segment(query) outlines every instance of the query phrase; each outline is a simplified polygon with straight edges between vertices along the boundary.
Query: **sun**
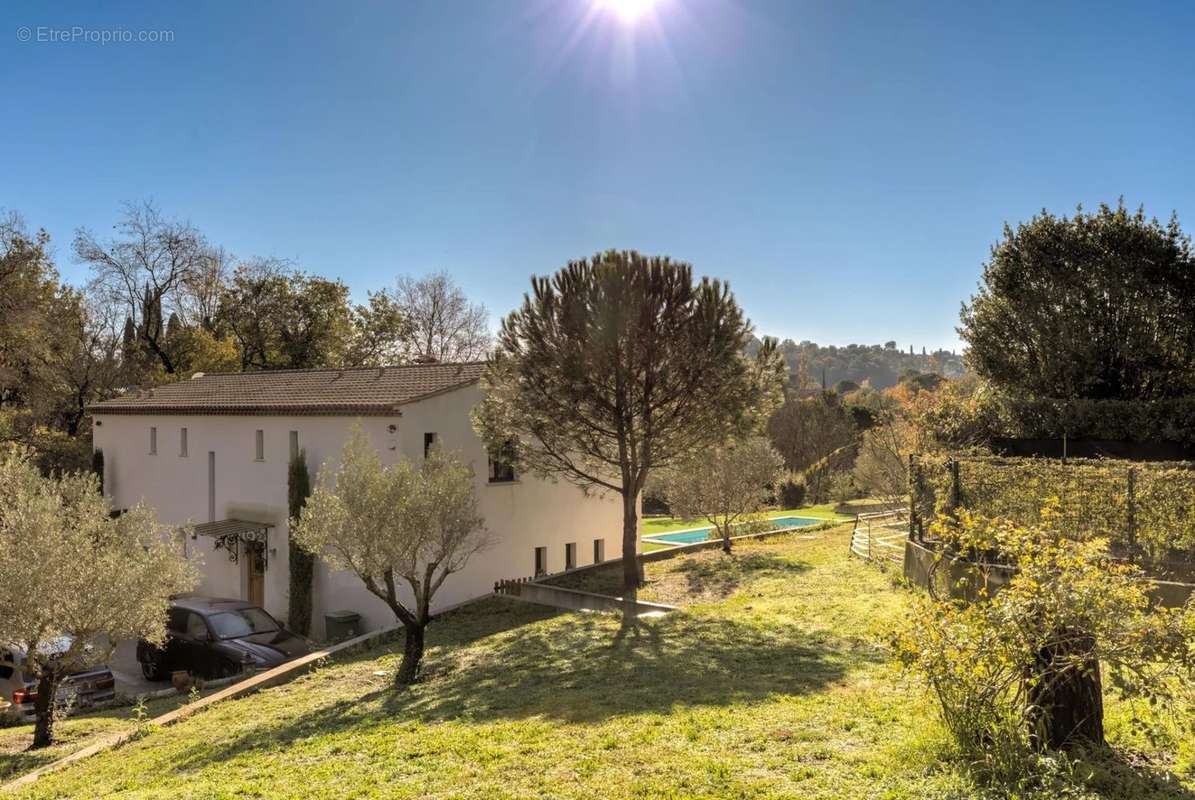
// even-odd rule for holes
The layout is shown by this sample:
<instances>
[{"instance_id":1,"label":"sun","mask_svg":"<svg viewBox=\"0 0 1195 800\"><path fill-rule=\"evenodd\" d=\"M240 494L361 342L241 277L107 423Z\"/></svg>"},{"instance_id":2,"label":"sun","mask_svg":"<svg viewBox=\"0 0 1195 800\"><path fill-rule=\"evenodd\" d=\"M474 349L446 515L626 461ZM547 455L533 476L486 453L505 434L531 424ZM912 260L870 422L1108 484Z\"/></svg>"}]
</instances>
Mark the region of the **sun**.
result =
<instances>
[{"instance_id":1,"label":"sun","mask_svg":"<svg viewBox=\"0 0 1195 800\"><path fill-rule=\"evenodd\" d=\"M634 24L651 11L657 0L596 0L596 5L603 10L613 14L624 24L629 26Z\"/></svg>"}]
</instances>

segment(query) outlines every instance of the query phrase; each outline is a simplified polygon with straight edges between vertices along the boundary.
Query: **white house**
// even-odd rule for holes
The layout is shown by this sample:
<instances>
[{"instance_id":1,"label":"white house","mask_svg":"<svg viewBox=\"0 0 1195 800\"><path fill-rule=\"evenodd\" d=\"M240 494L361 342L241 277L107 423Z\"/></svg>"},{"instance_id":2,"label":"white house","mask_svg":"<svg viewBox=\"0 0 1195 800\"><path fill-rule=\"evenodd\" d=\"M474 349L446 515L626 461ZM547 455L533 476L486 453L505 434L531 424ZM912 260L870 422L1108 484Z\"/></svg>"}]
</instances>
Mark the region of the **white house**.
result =
<instances>
[{"instance_id":1,"label":"white house","mask_svg":"<svg viewBox=\"0 0 1195 800\"><path fill-rule=\"evenodd\" d=\"M167 525L194 524L194 536L180 537L187 554L202 560L201 594L252 600L284 620L288 611L288 461L303 449L313 481L322 465L335 465L352 425L361 424L388 464L404 457L418 462L433 443L473 463L479 506L494 544L472 558L464 571L449 578L434 600L435 610L488 593L496 580L553 572L619 556L621 547L621 505L616 496L584 493L574 485L514 474L507 465L492 459L471 426L470 411L480 400L480 364L422 364L381 368L290 370L205 375L92 405L94 448L104 451L104 488L117 510L145 501ZM360 613L368 630L394 622L392 613L350 573L330 571L320 563L314 579L312 636L324 636L324 611L348 610Z\"/></svg>"}]
</instances>

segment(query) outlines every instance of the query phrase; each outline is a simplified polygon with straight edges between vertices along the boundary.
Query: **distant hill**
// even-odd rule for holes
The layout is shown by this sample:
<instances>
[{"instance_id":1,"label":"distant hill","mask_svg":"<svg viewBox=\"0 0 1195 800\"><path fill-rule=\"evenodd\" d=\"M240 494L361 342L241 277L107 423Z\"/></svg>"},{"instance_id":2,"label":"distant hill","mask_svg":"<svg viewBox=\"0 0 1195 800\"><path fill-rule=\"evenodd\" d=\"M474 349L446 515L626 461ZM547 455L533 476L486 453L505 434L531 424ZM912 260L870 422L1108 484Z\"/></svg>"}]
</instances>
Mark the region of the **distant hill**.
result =
<instances>
[{"instance_id":1,"label":"distant hill","mask_svg":"<svg viewBox=\"0 0 1195 800\"><path fill-rule=\"evenodd\" d=\"M780 347L790 370L790 379L795 386L804 361L808 385L822 386L831 387L839 381L846 380L861 384L866 380L875 388L881 389L895 386L901 374L909 369L921 372L933 372L947 378L960 377L967 372L961 354L946 350L928 352L923 348L901 349L894 340L881 345L822 346L810 341L795 342L787 339L782 341Z\"/></svg>"}]
</instances>

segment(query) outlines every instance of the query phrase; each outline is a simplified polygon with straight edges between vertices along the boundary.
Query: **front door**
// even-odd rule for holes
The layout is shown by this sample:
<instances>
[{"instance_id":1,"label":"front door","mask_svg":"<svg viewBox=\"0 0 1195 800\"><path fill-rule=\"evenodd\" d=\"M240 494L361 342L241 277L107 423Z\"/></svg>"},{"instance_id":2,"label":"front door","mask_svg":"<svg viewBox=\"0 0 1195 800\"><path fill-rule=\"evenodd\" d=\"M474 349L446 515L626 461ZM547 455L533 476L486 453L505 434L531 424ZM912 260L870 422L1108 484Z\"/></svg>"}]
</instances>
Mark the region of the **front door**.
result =
<instances>
[{"instance_id":1,"label":"front door","mask_svg":"<svg viewBox=\"0 0 1195 800\"><path fill-rule=\"evenodd\" d=\"M263 543L246 542L245 547L248 565L248 602L260 607L264 606L265 549Z\"/></svg>"}]
</instances>

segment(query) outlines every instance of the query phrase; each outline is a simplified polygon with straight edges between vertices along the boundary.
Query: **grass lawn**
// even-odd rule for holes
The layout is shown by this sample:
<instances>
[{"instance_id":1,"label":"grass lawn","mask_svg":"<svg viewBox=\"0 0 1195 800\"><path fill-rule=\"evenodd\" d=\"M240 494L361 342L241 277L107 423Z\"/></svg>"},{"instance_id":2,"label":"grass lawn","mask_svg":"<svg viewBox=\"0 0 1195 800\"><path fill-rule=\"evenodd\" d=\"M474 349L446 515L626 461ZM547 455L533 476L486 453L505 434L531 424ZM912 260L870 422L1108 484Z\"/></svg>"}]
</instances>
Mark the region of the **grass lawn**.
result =
<instances>
[{"instance_id":1,"label":"grass lawn","mask_svg":"<svg viewBox=\"0 0 1195 800\"><path fill-rule=\"evenodd\" d=\"M921 685L904 678L885 645L909 598L885 573L846 556L846 526L814 537L786 536L740 545L730 558L714 550L648 565L645 597L682 605L682 610L623 629L616 615L561 613L508 599L492 599L455 612L432 626L424 680L398 694L389 685L402 647L399 643L328 665L292 683L220 705L48 778L18 796L89 798L859 798L970 798L979 792L954 757ZM1116 784L1096 769L1097 791L1073 796L1191 798L1195 786L1190 745L1175 756L1146 752L1153 769L1185 770L1186 788L1173 783L1167 796L1160 772L1118 771ZM1111 708L1113 740L1127 741L1128 733Z\"/></svg>"},{"instance_id":2,"label":"grass lawn","mask_svg":"<svg viewBox=\"0 0 1195 800\"><path fill-rule=\"evenodd\" d=\"M70 754L87 746L99 737L136 728L135 711L130 705L75 715L59 721L55 726L56 744L30 753L27 749L33 740L33 723L4 727L0 727L0 783ZM187 696L177 695L149 701L145 704L144 713L149 718L166 713L188 700Z\"/></svg>"}]
</instances>

